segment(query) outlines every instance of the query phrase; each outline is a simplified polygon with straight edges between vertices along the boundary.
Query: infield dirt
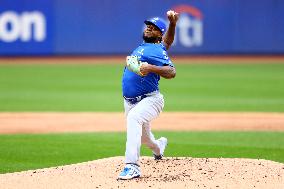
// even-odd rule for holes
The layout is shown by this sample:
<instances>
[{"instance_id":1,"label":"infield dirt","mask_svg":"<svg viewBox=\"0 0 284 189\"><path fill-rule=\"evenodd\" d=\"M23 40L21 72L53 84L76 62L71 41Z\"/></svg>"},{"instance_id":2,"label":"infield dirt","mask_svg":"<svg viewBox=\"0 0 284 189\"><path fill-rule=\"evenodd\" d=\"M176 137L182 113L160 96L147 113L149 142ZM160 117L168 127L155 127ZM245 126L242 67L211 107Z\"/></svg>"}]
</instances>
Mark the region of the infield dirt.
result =
<instances>
[{"instance_id":1,"label":"infield dirt","mask_svg":"<svg viewBox=\"0 0 284 189\"><path fill-rule=\"evenodd\" d=\"M126 131L125 121L123 113L62 113L26 113L0 113L0 133L5 134L10 133L41 133L74 132L89 132L106 131L110 132L117 131ZM265 131L284 131L284 113L204 113L182 112L163 112L160 117L153 121L152 126L152 130L173 130L177 131L196 130L202 131L206 130L210 131L215 130L225 130L254 131L258 130Z\"/></svg>"}]
</instances>

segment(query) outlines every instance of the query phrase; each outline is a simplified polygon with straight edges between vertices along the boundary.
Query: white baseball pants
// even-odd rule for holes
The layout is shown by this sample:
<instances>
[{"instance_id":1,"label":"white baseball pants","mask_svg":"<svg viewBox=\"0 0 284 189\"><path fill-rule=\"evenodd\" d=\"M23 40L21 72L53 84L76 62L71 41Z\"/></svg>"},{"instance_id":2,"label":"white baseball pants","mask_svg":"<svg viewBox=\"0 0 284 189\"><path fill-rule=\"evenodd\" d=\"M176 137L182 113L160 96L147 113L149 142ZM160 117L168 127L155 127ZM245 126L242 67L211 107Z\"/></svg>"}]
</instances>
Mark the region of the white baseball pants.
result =
<instances>
[{"instance_id":1,"label":"white baseball pants","mask_svg":"<svg viewBox=\"0 0 284 189\"><path fill-rule=\"evenodd\" d=\"M154 136L151 131L150 124L151 121L159 116L164 106L164 99L162 94L158 92L154 92L154 94L143 99L139 102L135 104L131 104L125 100L124 101L125 114L127 123L127 136L125 156L125 163L132 163L139 164L140 151L141 143L146 144L156 155L160 155L160 151L157 140L155 140Z\"/></svg>"}]
</instances>

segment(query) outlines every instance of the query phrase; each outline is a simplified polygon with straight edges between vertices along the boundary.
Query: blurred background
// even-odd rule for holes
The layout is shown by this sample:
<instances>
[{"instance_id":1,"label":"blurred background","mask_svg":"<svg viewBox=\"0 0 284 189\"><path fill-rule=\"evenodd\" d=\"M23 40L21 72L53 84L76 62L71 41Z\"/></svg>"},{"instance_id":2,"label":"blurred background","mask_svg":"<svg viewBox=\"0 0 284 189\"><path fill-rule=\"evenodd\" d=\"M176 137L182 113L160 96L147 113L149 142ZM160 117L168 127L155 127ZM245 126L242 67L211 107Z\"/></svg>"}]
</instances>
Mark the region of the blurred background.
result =
<instances>
[{"instance_id":1,"label":"blurred background","mask_svg":"<svg viewBox=\"0 0 284 189\"><path fill-rule=\"evenodd\" d=\"M168 81L161 80L161 89L167 98L166 111L260 111L265 112L284 111L284 77L283 59L284 51L284 1L278 0L252 0L248 1L238 0L204 0L200 1L190 0L131 1L97 0L18 0L14 1L2 0L0 6L0 61L2 65L0 71L0 111L123 111L121 92L121 78L125 61L125 56L131 53L142 41L142 34L145 19L156 16L166 19L166 12L171 9L180 13L180 18L176 27L175 41L168 53L177 67L178 76L174 80Z\"/></svg>"},{"instance_id":2,"label":"blurred background","mask_svg":"<svg viewBox=\"0 0 284 189\"><path fill-rule=\"evenodd\" d=\"M171 9L181 13L176 29L175 41L169 52L177 67L178 77L172 81L161 80L161 90L168 97L166 111L261 111L265 112L284 111L283 63L284 47L284 1L278 0L253 0L249 1L237 0L204 0L200 1L190 0L137 1L89 0L82 1L78 0L18 0L14 1L2 0L0 6L0 62L5 64L0 68L0 111L123 111L121 100L121 79L125 56L131 53L142 41L142 34L145 19L156 16L166 19L166 12ZM10 65L12 62L18 66Z\"/></svg>"},{"instance_id":3,"label":"blurred background","mask_svg":"<svg viewBox=\"0 0 284 189\"><path fill-rule=\"evenodd\" d=\"M88 0L52 0L48 1L42 0L1 0L0 7L0 56L60 55L125 55L132 51L142 40L143 21L148 18L156 16L166 18L166 12L171 9L180 13L180 18L177 28L175 44L170 51L172 55L193 55L256 54L261 55L265 54L282 55L284 51L284 2L280 0L252 0L248 1L240 0L204 0L200 1L192 0L159 0L155 1L147 0L140 1Z\"/></svg>"}]
</instances>

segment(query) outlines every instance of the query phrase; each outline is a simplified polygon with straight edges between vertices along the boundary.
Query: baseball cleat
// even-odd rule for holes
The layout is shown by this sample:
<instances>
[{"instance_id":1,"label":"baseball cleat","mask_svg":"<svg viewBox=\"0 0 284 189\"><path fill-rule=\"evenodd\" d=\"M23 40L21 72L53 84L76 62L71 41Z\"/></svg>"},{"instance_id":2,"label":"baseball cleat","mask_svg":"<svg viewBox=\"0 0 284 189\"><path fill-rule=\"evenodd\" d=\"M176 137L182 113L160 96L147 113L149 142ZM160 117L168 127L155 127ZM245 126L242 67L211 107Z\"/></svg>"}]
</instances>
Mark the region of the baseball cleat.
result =
<instances>
[{"instance_id":1,"label":"baseball cleat","mask_svg":"<svg viewBox=\"0 0 284 189\"><path fill-rule=\"evenodd\" d=\"M118 177L118 179L122 180L126 180L140 177L141 173L140 168L138 165L134 164L126 164L126 165L123 170Z\"/></svg>"},{"instance_id":2,"label":"baseball cleat","mask_svg":"<svg viewBox=\"0 0 284 189\"><path fill-rule=\"evenodd\" d=\"M154 154L154 158L155 160L159 160L162 159L163 155L164 157L164 152L167 145L167 138L163 137L162 136L159 140L158 138L160 150L160 155L158 155Z\"/></svg>"},{"instance_id":3,"label":"baseball cleat","mask_svg":"<svg viewBox=\"0 0 284 189\"><path fill-rule=\"evenodd\" d=\"M157 155L153 154L154 156L154 160L161 160L163 156L161 155Z\"/></svg>"}]
</instances>

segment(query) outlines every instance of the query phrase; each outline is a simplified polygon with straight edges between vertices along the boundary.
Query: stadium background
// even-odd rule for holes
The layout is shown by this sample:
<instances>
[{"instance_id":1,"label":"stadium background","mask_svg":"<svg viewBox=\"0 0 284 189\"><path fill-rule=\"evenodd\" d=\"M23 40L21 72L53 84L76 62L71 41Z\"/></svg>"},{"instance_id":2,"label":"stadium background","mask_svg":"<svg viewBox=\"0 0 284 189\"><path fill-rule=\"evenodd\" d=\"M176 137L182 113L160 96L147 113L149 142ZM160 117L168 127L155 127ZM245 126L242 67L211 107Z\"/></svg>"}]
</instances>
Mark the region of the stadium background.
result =
<instances>
[{"instance_id":1,"label":"stadium background","mask_svg":"<svg viewBox=\"0 0 284 189\"><path fill-rule=\"evenodd\" d=\"M1 31L0 38L0 56L33 55L100 55L127 54L141 42L141 34L143 27L143 21L148 17L159 16L166 19L165 12L171 8L181 13L177 28L176 43L170 51L173 54L280 54L284 52L284 16L283 12L284 3L279 0L243 1L239 0L201 1L158 1L154 3L150 0L140 1L125 1L121 2L109 0L101 1L85 0L87 1L71 0L35 1L31 0L13 1L3 0L0 6L0 27Z\"/></svg>"},{"instance_id":2,"label":"stadium background","mask_svg":"<svg viewBox=\"0 0 284 189\"><path fill-rule=\"evenodd\" d=\"M134 1L60 0L19 0L13 1L3 0L0 4L0 109L1 113L0 126L5 128L7 113L14 112L14 118L21 118L21 113L32 112L122 112L120 84L124 61L124 57L140 44L144 19L156 16L165 17L166 10L173 9L180 12L180 20L177 27L176 42L168 52L176 64L178 75L173 81L161 81L162 89L166 97L165 112L268 112L277 114L278 130L283 130L284 93L284 56L284 2L280 0L243 1L239 0L201 1L149 1ZM23 134L14 130L13 134L0 134L0 172L2 173L67 164L124 154L125 133L105 133ZM246 132L242 131L234 132L199 132L155 131L156 136L167 135L172 142L166 155L173 156L212 157L237 157L262 158L284 162L283 131L270 131ZM141 154L152 155L147 149L143 149ZM15 124L23 127L21 120ZM103 140L104 146L100 145Z\"/></svg>"}]
</instances>

